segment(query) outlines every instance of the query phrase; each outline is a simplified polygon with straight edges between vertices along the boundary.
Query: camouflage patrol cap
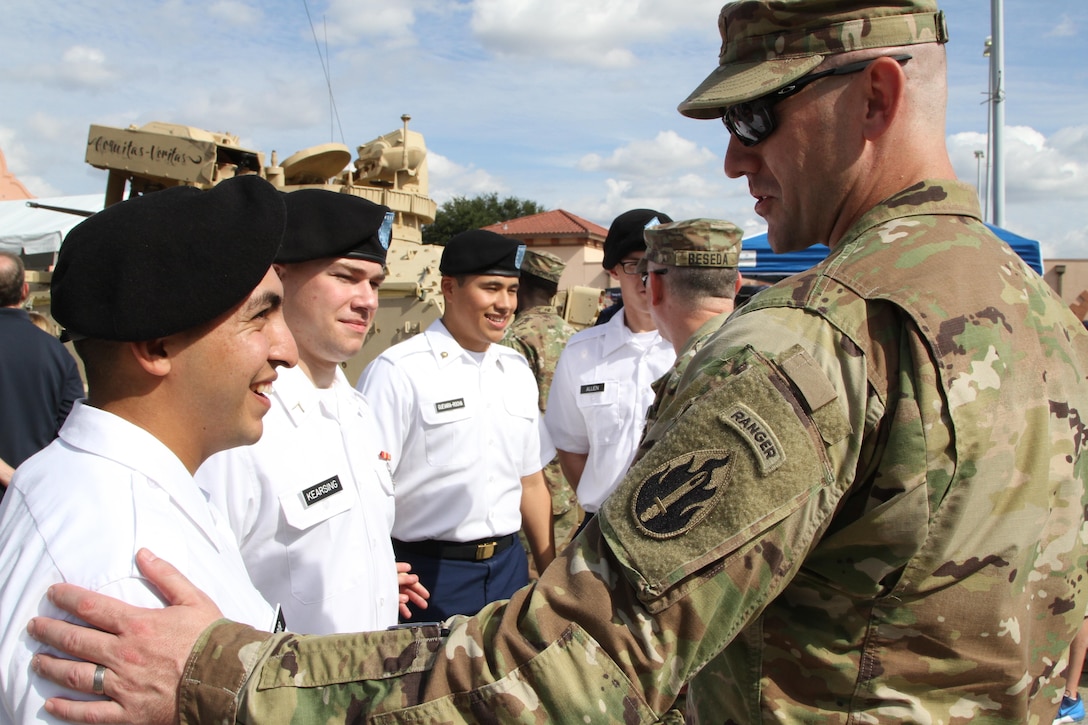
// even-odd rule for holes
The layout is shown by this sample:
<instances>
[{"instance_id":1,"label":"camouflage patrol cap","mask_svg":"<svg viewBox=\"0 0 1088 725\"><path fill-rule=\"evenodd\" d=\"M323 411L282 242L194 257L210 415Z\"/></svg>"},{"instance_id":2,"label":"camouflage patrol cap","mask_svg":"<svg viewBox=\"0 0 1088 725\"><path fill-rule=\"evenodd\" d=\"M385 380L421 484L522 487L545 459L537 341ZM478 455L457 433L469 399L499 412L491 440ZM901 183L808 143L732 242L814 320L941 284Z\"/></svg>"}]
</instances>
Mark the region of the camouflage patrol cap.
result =
<instances>
[{"instance_id":1,"label":"camouflage patrol cap","mask_svg":"<svg viewBox=\"0 0 1088 725\"><path fill-rule=\"evenodd\" d=\"M556 255L549 252L527 249L524 258L521 268L521 273L532 275L547 281L558 284L565 267L564 261Z\"/></svg>"},{"instance_id":2,"label":"camouflage patrol cap","mask_svg":"<svg viewBox=\"0 0 1088 725\"><path fill-rule=\"evenodd\" d=\"M865 49L898 47L924 43L944 43L949 39L945 19L934 0L742 0L724 5L718 18L722 42L718 67L679 106L679 111L688 117L705 119L722 117L724 108L765 95L811 72L828 55Z\"/></svg>"},{"instance_id":3,"label":"camouflage patrol cap","mask_svg":"<svg viewBox=\"0 0 1088 725\"><path fill-rule=\"evenodd\" d=\"M675 222L648 228L644 233L647 245L645 259L659 264L683 267L737 268L741 247L742 230L730 222L723 220L701 218Z\"/></svg>"}]
</instances>

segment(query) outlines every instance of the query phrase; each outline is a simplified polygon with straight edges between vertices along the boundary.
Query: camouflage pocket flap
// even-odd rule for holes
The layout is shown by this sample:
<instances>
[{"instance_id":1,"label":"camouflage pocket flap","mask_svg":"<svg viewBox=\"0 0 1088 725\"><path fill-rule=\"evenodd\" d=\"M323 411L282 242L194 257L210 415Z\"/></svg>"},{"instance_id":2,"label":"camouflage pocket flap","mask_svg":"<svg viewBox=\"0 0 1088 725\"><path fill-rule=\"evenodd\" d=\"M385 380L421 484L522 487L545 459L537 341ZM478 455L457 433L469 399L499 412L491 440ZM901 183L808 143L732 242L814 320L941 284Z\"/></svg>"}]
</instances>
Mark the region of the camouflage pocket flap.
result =
<instances>
[{"instance_id":1,"label":"camouflage pocket flap","mask_svg":"<svg viewBox=\"0 0 1088 725\"><path fill-rule=\"evenodd\" d=\"M618 722L651 722L656 718L630 681L610 658L601 652L598 643L576 624L571 624L559 638L526 663L493 682L470 690L392 712L372 715L368 721L380 725L399 723L418 725L426 723L596 723L608 725Z\"/></svg>"},{"instance_id":2,"label":"camouflage pocket flap","mask_svg":"<svg viewBox=\"0 0 1088 725\"><path fill-rule=\"evenodd\" d=\"M690 575L728 556L755 536L799 508L813 488L826 484L830 471L820 432L780 369L749 348L725 365L715 381L690 405L632 469L601 509L601 529L629 578L651 610L664 606L664 595Z\"/></svg>"},{"instance_id":3,"label":"camouflage pocket flap","mask_svg":"<svg viewBox=\"0 0 1088 725\"><path fill-rule=\"evenodd\" d=\"M361 680L379 680L400 677L429 670L443 641L439 625L429 625L416 628L397 629L379 633L374 632L354 635L336 635L324 637L288 637L280 646L280 651L271 653L259 674L258 690L281 687L317 687Z\"/></svg>"}]
</instances>

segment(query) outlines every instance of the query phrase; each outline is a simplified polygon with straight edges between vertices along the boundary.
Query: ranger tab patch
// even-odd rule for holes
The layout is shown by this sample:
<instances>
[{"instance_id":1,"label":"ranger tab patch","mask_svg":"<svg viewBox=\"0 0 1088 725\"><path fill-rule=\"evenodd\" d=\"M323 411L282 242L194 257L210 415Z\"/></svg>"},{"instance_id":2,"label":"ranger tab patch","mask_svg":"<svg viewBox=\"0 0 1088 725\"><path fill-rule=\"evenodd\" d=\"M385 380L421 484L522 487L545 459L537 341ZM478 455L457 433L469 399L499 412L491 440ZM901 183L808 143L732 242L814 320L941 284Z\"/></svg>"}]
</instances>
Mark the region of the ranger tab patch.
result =
<instances>
[{"instance_id":1,"label":"ranger tab patch","mask_svg":"<svg viewBox=\"0 0 1088 725\"><path fill-rule=\"evenodd\" d=\"M304 503L308 507L313 505L323 500L344 490L338 476L333 477L305 489L301 492Z\"/></svg>"},{"instance_id":2,"label":"ranger tab patch","mask_svg":"<svg viewBox=\"0 0 1088 725\"><path fill-rule=\"evenodd\" d=\"M773 430L752 410L744 404L737 403L720 416L720 420L735 430L751 447L760 467L761 472L765 475L777 469L785 460L783 448Z\"/></svg>"},{"instance_id":3,"label":"ranger tab patch","mask_svg":"<svg viewBox=\"0 0 1088 725\"><path fill-rule=\"evenodd\" d=\"M632 513L635 527L647 536L658 539L669 539L685 533L706 518L725 492L734 460L732 451L718 449L690 452L671 459L656 469L638 486L632 499Z\"/></svg>"}]
</instances>

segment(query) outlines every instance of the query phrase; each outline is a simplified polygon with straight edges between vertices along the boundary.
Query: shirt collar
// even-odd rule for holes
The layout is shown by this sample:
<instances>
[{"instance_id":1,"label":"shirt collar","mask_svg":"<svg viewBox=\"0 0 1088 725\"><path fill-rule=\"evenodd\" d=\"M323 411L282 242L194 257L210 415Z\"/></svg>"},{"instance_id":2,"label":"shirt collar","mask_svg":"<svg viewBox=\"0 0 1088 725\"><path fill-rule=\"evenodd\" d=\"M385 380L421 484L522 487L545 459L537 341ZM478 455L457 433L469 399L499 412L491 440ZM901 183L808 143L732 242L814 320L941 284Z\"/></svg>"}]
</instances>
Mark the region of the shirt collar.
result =
<instances>
[{"instance_id":1,"label":"shirt collar","mask_svg":"<svg viewBox=\"0 0 1088 725\"><path fill-rule=\"evenodd\" d=\"M442 369L457 360L462 360L475 362L453 337L444 324L441 319L436 319L424 332L437 366ZM496 361L499 355L499 343L492 343L485 352L484 364Z\"/></svg>"},{"instance_id":2,"label":"shirt collar","mask_svg":"<svg viewBox=\"0 0 1088 725\"><path fill-rule=\"evenodd\" d=\"M602 340L602 355L607 356L629 343L633 342L635 335L625 324L625 309L621 308L602 326L604 330ZM656 338L655 343L661 340Z\"/></svg>"},{"instance_id":3,"label":"shirt collar","mask_svg":"<svg viewBox=\"0 0 1088 725\"><path fill-rule=\"evenodd\" d=\"M299 366L290 368L279 369L277 378L273 385L273 396L278 400L291 422L296 428L302 426L307 417L322 414L335 420L346 411L328 410L324 404L324 398L310 379ZM330 387L335 393L338 403L343 404L360 397L350 386L342 369L338 366L336 370L333 383Z\"/></svg>"},{"instance_id":4,"label":"shirt collar","mask_svg":"<svg viewBox=\"0 0 1088 725\"><path fill-rule=\"evenodd\" d=\"M76 448L113 461L136 472L152 481L168 494L178 507L205 535L217 550L221 550L217 528L211 516L207 494L200 488L179 458L163 443L148 431L110 412L77 401L58 435L64 442Z\"/></svg>"},{"instance_id":5,"label":"shirt collar","mask_svg":"<svg viewBox=\"0 0 1088 725\"><path fill-rule=\"evenodd\" d=\"M835 247L837 251L850 242L862 237L875 228L890 222L895 225L910 224L913 216L951 215L969 217L982 221L977 192L973 186L954 180L925 180L893 195L864 214L849 228Z\"/></svg>"}]
</instances>

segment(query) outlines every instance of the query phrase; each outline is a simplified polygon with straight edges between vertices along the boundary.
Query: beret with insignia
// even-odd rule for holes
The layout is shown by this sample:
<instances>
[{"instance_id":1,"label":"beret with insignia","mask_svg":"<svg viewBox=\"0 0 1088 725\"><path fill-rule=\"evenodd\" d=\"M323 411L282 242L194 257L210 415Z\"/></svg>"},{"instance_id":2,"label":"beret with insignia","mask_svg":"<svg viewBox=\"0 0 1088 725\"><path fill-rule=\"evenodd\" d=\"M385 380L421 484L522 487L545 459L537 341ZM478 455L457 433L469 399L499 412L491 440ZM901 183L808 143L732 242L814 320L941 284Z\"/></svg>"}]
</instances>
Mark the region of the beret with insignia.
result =
<instances>
[{"instance_id":1,"label":"beret with insignia","mask_svg":"<svg viewBox=\"0 0 1088 725\"><path fill-rule=\"evenodd\" d=\"M286 213L282 194L266 181L252 174L223 181L207 191L181 185L111 205L73 228L63 242L51 283L51 313L74 336L120 341L143 341L167 336L205 324L244 300L270 269L283 237Z\"/></svg>"},{"instance_id":2,"label":"beret with insignia","mask_svg":"<svg viewBox=\"0 0 1088 725\"><path fill-rule=\"evenodd\" d=\"M321 189L304 189L285 194L287 214L286 232L276 261L280 263L298 263L316 259L344 257L371 261L384 265L392 234L393 213L389 208L350 194Z\"/></svg>"},{"instance_id":3,"label":"beret with insignia","mask_svg":"<svg viewBox=\"0 0 1088 725\"><path fill-rule=\"evenodd\" d=\"M665 214L651 209L635 209L623 213L614 219L610 227L604 243L604 251L602 265L605 269L612 269L630 252L643 252L646 248L643 232L647 227L672 222L672 218Z\"/></svg>"},{"instance_id":4,"label":"beret with insignia","mask_svg":"<svg viewBox=\"0 0 1088 725\"><path fill-rule=\"evenodd\" d=\"M506 237L486 230L477 229L463 232L452 237L447 243L441 257L440 272L447 276L472 275L493 275L519 277L526 246Z\"/></svg>"}]
</instances>

